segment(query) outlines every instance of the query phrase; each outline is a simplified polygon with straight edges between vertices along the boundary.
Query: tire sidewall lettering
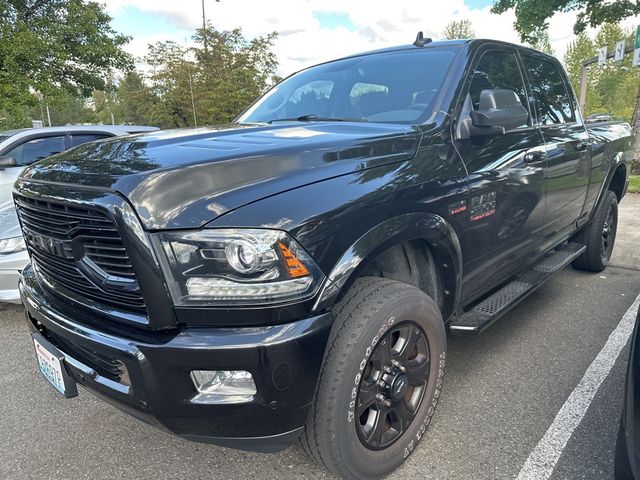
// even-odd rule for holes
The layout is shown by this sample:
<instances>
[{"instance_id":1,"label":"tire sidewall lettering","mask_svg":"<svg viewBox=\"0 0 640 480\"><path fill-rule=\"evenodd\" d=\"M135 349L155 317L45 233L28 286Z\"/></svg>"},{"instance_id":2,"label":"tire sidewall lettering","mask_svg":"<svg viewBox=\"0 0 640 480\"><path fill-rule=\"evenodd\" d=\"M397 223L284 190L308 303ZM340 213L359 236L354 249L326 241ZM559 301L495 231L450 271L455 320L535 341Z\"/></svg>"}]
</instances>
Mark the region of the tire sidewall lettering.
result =
<instances>
[{"instance_id":1,"label":"tire sidewall lettering","mask_svg":"<svg viewBox=\"0 0 640 480\"><path fill-rule=\"evenodd\" d=\"M395 325L395 317L392 316L382 324L375 336L373 338L370 345L365 350L364 355L360 363L358 372L354 378L354 384L355 386L352 390L347 416L348 423L351 423L355 417L355 411L357 392L357 388L361 380L362 374L373 351L373 350L380 340L391 326Z\"/></svg>"}]
</instances>

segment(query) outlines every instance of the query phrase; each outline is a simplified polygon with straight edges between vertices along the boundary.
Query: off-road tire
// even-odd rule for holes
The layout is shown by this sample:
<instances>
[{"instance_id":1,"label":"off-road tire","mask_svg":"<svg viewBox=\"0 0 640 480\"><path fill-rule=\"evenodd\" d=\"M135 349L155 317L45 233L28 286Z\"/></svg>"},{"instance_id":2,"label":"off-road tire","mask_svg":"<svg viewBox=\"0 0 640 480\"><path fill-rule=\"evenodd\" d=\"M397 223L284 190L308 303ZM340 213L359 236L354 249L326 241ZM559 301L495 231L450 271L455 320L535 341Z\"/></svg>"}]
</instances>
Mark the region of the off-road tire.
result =
<instances>
[{"instance_id":1,"label":"off-road tire","mask_svg":"<svg viewBox=\"0 0 640 480\"><path fill-rule=\"evenodd\" d=\"M401 465L416 447L432 418L441 393L446 355L446 334L441 314L433 300L421 290L407 284L382 278L365 277L357 280L335 309L335 321L330 337L313 404L300 441L304 450L322 466L341 478L365 480L382 478ZM415 413L411 420L402 423L405 427L393 443L384 448L368 449L355 422L361 421L354 415L360 393L359 384L366 374L364 365L368 364L378 345L382 347L394 344L386 339L393 339L397 331L407 331L408 324L418 336L425 338L429 348L421 359L424 371L428 375L420 401L414 409Z\"/></svg>"}]
</instances>

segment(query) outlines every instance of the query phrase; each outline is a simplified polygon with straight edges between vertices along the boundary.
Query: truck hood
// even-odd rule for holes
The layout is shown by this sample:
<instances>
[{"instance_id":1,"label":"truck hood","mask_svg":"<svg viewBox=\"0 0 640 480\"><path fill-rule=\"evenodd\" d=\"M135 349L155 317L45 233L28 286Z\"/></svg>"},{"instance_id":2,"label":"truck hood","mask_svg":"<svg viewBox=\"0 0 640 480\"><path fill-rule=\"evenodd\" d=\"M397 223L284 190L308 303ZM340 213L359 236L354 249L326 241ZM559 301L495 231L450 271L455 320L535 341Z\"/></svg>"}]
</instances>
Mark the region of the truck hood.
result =
<instances>
[{"instance_id":1,"label":"truck hood","mask_svg":"<svg viewBox=\"0 0 640 480\"><path fill-rule=\"evenodd\" d=\"M319 181L388 163L405 160L414 157L422 132L414 126L336 122L299 123L245 126L237 125L215 128L162 131L106 140L83 145L39 162L25 169L21 176L25 180L52 182L103 189L121 194L133 204L146 229L196 228L233 209L281 192Z\"/></svg>"}]
</instances>

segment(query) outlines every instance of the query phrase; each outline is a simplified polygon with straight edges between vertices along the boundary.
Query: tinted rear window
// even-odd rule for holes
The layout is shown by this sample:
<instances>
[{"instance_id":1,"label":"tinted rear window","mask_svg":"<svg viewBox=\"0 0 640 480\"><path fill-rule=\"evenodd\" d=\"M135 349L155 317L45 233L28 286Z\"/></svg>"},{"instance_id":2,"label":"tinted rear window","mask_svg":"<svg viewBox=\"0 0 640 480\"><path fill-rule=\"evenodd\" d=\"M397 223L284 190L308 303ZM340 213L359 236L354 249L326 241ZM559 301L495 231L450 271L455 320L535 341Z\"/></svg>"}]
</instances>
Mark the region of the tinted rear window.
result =
<instances>
[{"instance_id":1,"label":"tinted rear window","mask_svg":"<svg viewBox=\"0 0 640 480\"><path fill-rule=\"evenodd\" d=\"M541 58L524 55L523 59L534 97L536 109L538 113L538 120L539 124L544 125L568 123L575 121L575 116L569 92L563 80L564 76L557 65L550 61Z\"/></svg>"}]
</instances>

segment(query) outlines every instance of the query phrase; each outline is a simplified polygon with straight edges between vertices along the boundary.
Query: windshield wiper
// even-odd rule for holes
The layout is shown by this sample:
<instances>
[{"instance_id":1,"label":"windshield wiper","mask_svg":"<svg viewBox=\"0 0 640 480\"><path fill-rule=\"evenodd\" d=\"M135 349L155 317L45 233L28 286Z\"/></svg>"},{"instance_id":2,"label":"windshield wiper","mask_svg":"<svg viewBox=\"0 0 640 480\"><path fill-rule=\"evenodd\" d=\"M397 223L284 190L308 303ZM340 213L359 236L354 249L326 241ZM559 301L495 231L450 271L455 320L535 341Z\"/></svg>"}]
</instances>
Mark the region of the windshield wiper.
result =
<instances>
[{"instance_id":1,"label":"windshield wiper","mask_svg":"<svg viewBox=\"0 0 640 480\"><path fill-rule=\"evenodd\" d=\"M273 122L288 121L296 121L303 122L320 121L341 122L345 121L350 122L366 122L367 120L362 118L358 119L337 118L331 117L322 117L315 114L307 114L296 117L286 118L279 118L270 120L265 123L272 124Z\"/></svg>"}]
</instances>

